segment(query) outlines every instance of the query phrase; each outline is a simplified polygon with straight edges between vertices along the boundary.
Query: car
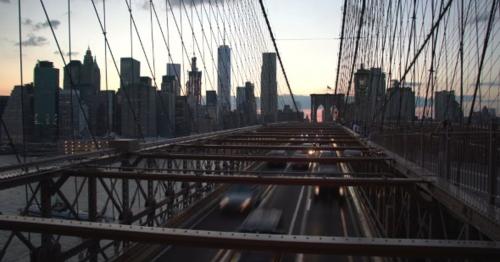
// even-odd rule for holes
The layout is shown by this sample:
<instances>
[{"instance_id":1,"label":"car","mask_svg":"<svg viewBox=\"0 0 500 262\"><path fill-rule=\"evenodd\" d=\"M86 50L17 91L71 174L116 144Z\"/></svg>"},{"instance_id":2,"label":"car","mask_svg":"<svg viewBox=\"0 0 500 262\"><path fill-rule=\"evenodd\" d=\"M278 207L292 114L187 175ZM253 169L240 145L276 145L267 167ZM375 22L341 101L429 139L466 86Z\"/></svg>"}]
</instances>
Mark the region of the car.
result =
<instances>
[{"instance_id":1,"label":"car","mask_svg":"<svg viewBox=\"0 0 500 262\"><path fill-rule=\"evenodd\" d=\"M279 228L281 224L282 211L278 209L272 208L257 208L250 213L244 221L239 228L238 232L249 233L259 233L276 234L280 233Z\"/></svg>"},{"instance_id":2,"label":"car","mask_svg":"<svg viewBox=\"0 0 500 262\"><path fill-rule=\"evenodd\" d=\"M283 160L284 161L278 160L279 161L273 160L275 161L269 161L267 162L267 166L270 168L285 168L287 163L287 162ZM288 156L285 150L271 150L271 151L267 153L267 156L272 157L286 157Z\"/></svg>"},{"instance_id":3,"label":"car","mask_svg":"<svg viewBox=\"0 0 500 262\"><path fill-rule=\"evenodd\" d=\"M317 146L313 143L303 143L302 146L308 147L308 149L304 149L303 152L304 153L309 155L313 155L317 152L316 151L314 148Z\"/></svg>"},{"instance_id":4,"label":"car","mask_svg":"<svg viewBox=\"0 0 500 262\"><path fill-rule=\"evenodd\" d=\"M293 170L302 171L307 171L309 168L311 163L309 162L292 162L291 165L290 165ZM307 153L302 152L304 151L297 151L296 153L295 151L294 157L301 158L308 158L312 156Z\"/></svg>"},{"instance_id":5,"label":"car","mask_svg":"<svg viewBox=\"0 0 500 262\"><path fill-rule=\"evenodd\" d=\"M244 213L250 210L260 202L261 192L260 187L253 185L234 185L226 192L222 198L219 203L219 210L229 212Z\"/></svg>"},{"instance_id":6,"label":"car","mask_svg":"<svg viewBox=\"0 0 500 262\"><path fill-rule=\"evenodd\" d=\"M344 191L343 187L328 186L324 186L316 185L314 188L314 200L327 200L336 198L340 200L343 195ZM337 164L320 164L318 171L326 177L341 177L341 170ZM334 151L321 152L321 157L334 157L338 154Z\"/></svg>"}]
</instances>

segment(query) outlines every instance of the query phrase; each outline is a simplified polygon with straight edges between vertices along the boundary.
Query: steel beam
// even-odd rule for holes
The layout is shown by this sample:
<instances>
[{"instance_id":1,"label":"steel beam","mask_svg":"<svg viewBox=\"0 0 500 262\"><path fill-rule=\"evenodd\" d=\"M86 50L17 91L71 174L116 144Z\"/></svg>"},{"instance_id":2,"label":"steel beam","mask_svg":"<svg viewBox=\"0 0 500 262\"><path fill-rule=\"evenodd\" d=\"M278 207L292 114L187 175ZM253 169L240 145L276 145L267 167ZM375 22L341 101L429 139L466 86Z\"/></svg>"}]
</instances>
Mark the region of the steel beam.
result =
<instances>
[{"instance_id":1,"label":"steel beam","mask_svg":"<svg viewBox=\"0 0 500 262\"><path fill-rule=\"evenodd\" d=\"M92 238L120 240L168 245L168 244L227 249L264 250L276 252L328 254L366 256L384 256L449 257L496 258L500 257L500 243L487 241L467 241L445 240L411 239L365 238L345 237L307 236L268 234L256 234L229 232L149 227L79 221L16 216L0 215L0 230L10 230L14 229L19 232L28 232L47 233L74 236L85 238Z\"/></svg>"},{"instance_id":2,"label":"steel beam","mask_svg":"<svg viewBox=\"0 0 500 262\"><path fill-rule=\"evenodd\" d=\"M76 170L66 172L67 175L85 177L97 177L117 179L131 179L146 180L169 181L194 182L226 183L245 184L261 184L265 185L269 184L282 185L304 185L339 186L378 186L411 185L418 183L427 183L428 181L424 179L398 178L379 178L369 177L358 178L336 177L302 176L267 176L245 175L198 175L176 174L169 174L152 172L148 173L140 172L114 171L102 171L87 169L85 170Z\"/></svg>"},{"instance_id":3,"label":"steel beam","mask_svg":"<svg viewBox=\"0 0 500 262\"><path fill-rule=\"evenodd\" d=\"M196 154L167 153L138 153L137 155L144 158L169 159L174 159L181 160L179 159L202 160L216 160L239 161L251 161L274 162L299 162L304 163L311 162L327 164L336 163L368 162L387 161L392 159L385 157L321 157L314 156L306 157L269 156L261 155L228 155L216 154L212 155Z\"/></svg>"},{"instance_id":4,"label":"steel beam","mask_svg":"<svg viewBox=\"0 0 500 262\"><path fill-rule=\"evenodd\" d=\"M300 176L305 176L313 174L316 176L333 176L372 177L396 177L396 173L384 172L348 172L350 173L342 172L327 172L319 171L312 173L313 172L295 171L290 170L284 171L266 171L244 170L231 169L219 170L195 169L186 169L164 168L136 168L138 167L130 168L102 166L86 166L80 169L90 169L104 171L123 171L146 172L160 172L164 174L168 173L191 172L195 174L232 174L247 174L259 176L281 176L285 174L287 175ZM70 171L80 170L78 169L71 169Z\"/></svg>"},{"instance_id":5,"label":"steel beam","mask_svg":"<svg viewBox=\"0 0 500 262\"><path fill-rule=\"evenodd\" d=\"M324 144L339 143L360 144L361 142L356 139L317 139L313 138L307 139L294 139L296 140L290 139L269 139L247 138L248 139L242 138L215 138L213 139L207 139L207 141L216 142L221 143L219 142L232 143L254 143L277 144L285 144L292 143L290 144L305 143L315 143Z\"/></svg>"},{"instance_id":6,"label":"steel beam","mask_svg":"<svg viewBox=\"0 0 500 262\"><path fill-rule=\"evenodd\" d=\"M313 147L309 146L303 146L299 145L295 146L273 145L258 145L236 144L177 144L172 147L189 148L212 149L231 149L262 150L306 150L310 149L326 151L336 151L353 150L368 151L372 148L361 146L317 146Z\"/></svg>"},{"instance_id":7,"label":"steel beam","mask_svg":"<svg viewBox=\"0 0 500 262\"><path fill-rule=\"evenodd\" d=\"M248 134L235 134L227 136L229 138L278 138L282 139L285 138L306 139L319 139L317 138L326 139L349 139L353 138L352 136L343 134L344 135L326 135L318 133L319 134L310 134L306 135L296 134L285 134L259 133L252 133Z\"/></svg>"}]
</instances>

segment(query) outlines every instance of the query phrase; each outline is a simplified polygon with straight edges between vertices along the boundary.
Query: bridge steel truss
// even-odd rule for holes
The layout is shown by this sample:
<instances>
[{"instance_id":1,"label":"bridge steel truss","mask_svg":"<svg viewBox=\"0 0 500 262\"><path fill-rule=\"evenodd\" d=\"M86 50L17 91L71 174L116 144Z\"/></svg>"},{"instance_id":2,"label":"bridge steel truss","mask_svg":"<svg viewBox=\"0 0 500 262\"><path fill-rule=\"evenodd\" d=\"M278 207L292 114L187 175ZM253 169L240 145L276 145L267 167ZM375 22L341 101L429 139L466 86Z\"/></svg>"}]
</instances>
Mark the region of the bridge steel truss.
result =
<instances>
[{"instance_id":1,"label":"bridge steel truss","mask_svg":"<svg viewBox=\"0 0 500 262\"><path fill-rule=\"evenodd\" d=\"M80 260L97 261L114 259L140 247L143 251L154 244L195 245L219 248L266 250L294 253L312 253L396 257L461 257L478 258L499 256L500 223L479 210L469 208L440 187L432 177L419 175L418 171L383 149L360 138L343 127L335 125L310 125L289 123L279 125L257 126L174 139L143 145L134 150L107 150L94 153L64 157L1 169L0 189L6 193L25 190L26 198L13 201L19 205L17 210L0 214L0 228L5 239L1 244L0 259L27 253L32 261L65 260L78 256ZM250 234L179 229L184 223L215 205L228 184L244 184L269 185L308 185L341 186L348 189L347 201L359 201L358 216L366 218L368 231L357 236L339 237ZM257 167L268 162L306 162L336 164L344 166L341 173L279 172L258 171ZM318 153L308 157L291 156L297 150L330 151L340 152L337 157L321 157ZM289 156L267 156L271 150L284 150Z\"/></svg>"}]
</instances>

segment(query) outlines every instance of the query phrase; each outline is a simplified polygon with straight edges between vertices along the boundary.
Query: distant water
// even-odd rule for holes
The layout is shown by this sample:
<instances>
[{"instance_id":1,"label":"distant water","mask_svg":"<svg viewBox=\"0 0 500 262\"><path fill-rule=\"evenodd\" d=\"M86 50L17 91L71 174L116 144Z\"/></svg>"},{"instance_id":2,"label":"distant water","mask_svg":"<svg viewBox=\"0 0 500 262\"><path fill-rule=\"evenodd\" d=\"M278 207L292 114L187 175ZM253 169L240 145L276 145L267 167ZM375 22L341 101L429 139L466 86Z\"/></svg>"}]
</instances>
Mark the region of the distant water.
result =
<instances>
[{"instance_id":1,"label":"distant water","mask_svg":"<svg viewBox=\"0 0 500 262\"><path fill-rule=\"evenodd\" d=\"M31 197L31 190L35 190L37 183L31 185L32 189L24 185L15 188L4 190L0 190L0 213L5 214L19 215L19 209L25 207L28 199ZM29 251L27 247L15 237L8 248L5 256L1 261L29 261ZM74 200L76 193L80 187L84 178L69 178L61 188L61 190L71 203ZM84 212L88 212L87 193L87 183L85 183L78 199L78 203L75 209ZM98 210L102 210L105 205L107 198L106 192L99 181L97 184L97 202ZM78 238L72 237L64 237L59 242L62 246L62 251L67 249L82 241ZM14 155L0 155L0 166L12 165L18 163ZM112 219L118 219L118 212L111 207L110 201L106 208L105 217ZM2 248L8 239L11 233L10 231L0 231L0 248ZM30 237L35 246L39 246L40 234L30 234L24 233L25 237ZM132 209L135 213L144 207L144 200L136 200ZM121 181L117 180L115 190L116 196L121 196ZM130 181L130 189L131 199L136 189L136 184ZM32 157L27 159L27 162L44 159L41 157ZM180 183L176 183L173 188L178 192L181 187ZM141 181L143 188L146 188L146 181ZM108 187L111 187L109 180L105 180ZM74 261L78 260L76 255Z\"/></svg>"},{"instance_id":2,"label":"distant water","mask_svg":"<svg viewBox=\"0 0 500 262\"><path fill-rule=\"evenodd\" d=\"M35 190L37 184L31 184L32 189L26 186L22 186L0 191L0 212L3 214L7 214L18 215L21 208L25 207L28 199L31 195L31 190ZM14 237L7 250L6 255L1 261L29 261L29 250L18 238ZM62 188L62 192L68 197L69 201L72 201L75 195L75 185L80 185L82 180L79 178L75 178L67 181ZM17 158L13 155L0 155L0 166L5 166L14 164L18 164ZM71 237L65 237L63 241L60 241L63 250L81 241L79 238ZM78 205L78 210L83 211L87 211L87 204L85 200L87 199L86 188L84 189L80 197ZM9 231L0 231L0 247L3 247L12 232ZM24 236L31 239L35 246L40 246L40 234L32 234L24 233ZM105 196L99 193L98 198L99 206L103 207ZM37 160L44 159L41 157L26 158L27 162ZM103 192L102 188L98 188L98 192ZM110 216L112 215L110 211Z\"/></svg>"}]
</instances>

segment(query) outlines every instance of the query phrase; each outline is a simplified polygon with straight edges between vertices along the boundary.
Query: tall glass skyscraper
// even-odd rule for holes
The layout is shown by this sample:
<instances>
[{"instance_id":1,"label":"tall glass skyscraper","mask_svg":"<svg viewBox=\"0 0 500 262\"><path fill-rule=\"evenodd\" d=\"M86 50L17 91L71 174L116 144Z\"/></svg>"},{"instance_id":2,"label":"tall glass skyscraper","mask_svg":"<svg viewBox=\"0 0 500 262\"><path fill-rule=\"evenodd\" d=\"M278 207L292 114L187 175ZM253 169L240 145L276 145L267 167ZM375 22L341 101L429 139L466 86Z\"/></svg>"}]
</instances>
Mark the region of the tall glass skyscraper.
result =
<instances>
[{"instance_id":1,"label":"tall glass skyscraper","mask_svg":"<svg viewBox=\"0 0 500 262\"><path fill-rule=\"evenodd\" d=\"M263 62L261 70L261 117L264 122L275 122L277 119L277 81L276 74L277 70L276 57L276 53L263 53Z\"/></svg>"},{"instance_id":2,"label":"tall glass skyscraper","mask_svg":"<svg viewBox=\"0 0 500 262\"><path fill-rule=\"evenodd\" d=\"M53 63L48 61L39 61L35 67L34 72L34 103L35 125L35 129L37 140L44 142L54 142L57 138L58 110L59 78L59 69L53 67Z\"/></svg>"},{"instance_id":3,"label":"tall glass skyscraper","mask_svg":"<svg viewBox=\"0 0 500 262\"><path fill-rule=\"evenodd\" d=\"M219 116L223 113L231 110L231 50L229 46L225 45L221 45L218 49L218 81L217 90L218 98L217 100Z\"/></svg>"}]
</instances>

